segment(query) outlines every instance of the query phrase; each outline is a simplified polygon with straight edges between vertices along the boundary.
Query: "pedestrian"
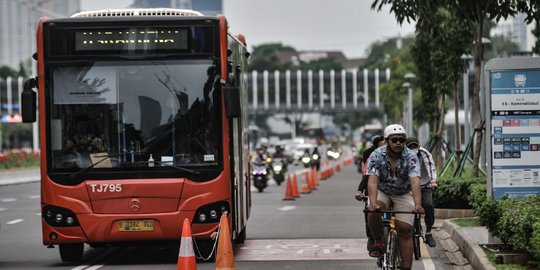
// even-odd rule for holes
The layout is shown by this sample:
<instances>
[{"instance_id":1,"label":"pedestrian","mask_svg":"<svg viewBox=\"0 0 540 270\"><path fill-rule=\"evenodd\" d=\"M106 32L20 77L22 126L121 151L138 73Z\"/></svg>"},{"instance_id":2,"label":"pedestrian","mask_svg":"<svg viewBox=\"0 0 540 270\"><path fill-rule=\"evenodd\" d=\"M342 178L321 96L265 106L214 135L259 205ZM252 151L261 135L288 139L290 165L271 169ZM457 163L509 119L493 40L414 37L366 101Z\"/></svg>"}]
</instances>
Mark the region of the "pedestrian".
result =
<instances>
[{"instance_id":1,"label":"pedestrian","mask_svg":"<svg viewBox=\"0 0 540 270\"><path fill-rule=\"evenodd\" d=\"M431 247L436 247L436 242L432 235L431 230L433 226L435 219L432 195L433 190L437 188L437 178L434 160L430 152L426 149L420 146L418 139L415 137L407 137L406 145L412 153L417 155L421 166L421 174L420 179L422 194L422 206L425 211L424 219L426 226L425 242Z\"/></svg>"},{"instance_id":2,"label":"pedestrian","mask_svg":"<svg viewBox=\"0 0 540 270\"><path fill-rule=\"evenodd\" d=\"M421 203L420 171L418 158L405 147L407 133L401 125L393 124L385 127L384 134L386 145L377 149L370 155L368 165L368 196L369 200L368 211L373 212L390 209L398 211L424 213ZM396 214L396 228L398 239L398 248L401 259L401 269L411 270L413 251L412 226L414 222L414 214ZM384 245L382 241L383 229L382 218L379 213L368 213L368 223L376 243L369 254L372 258L382 256Z\"/></svg>"}]
</instances>

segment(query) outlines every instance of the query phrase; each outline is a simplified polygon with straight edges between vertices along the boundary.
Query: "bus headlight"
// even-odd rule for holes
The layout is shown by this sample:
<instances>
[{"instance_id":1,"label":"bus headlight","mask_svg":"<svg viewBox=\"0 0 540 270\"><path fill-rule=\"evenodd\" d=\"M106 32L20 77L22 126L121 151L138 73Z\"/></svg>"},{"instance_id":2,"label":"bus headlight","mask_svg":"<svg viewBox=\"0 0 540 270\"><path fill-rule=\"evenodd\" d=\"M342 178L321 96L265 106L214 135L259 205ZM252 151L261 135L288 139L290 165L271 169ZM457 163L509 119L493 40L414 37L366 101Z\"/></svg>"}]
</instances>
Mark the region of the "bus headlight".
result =
<instances>
[{"instance_id":1,"label":"bus headlight","mask_svg":"<svg viewBox=\"0 0 540 270\"><path fill-rule=\"evenodd\" d=\"M199 216L199 221L202 223L206 221L206 215L204 213L200 213Z\"/></svg>"},{"instance_id":2,"label":"bus headlight","mask_svg":"<svg viewBox=\"0 0 540 270\"><path fill-rule=\"evenodd\" d=\"M228 203L224 201L221 201L202 206L196 210L195 216L194 223L219 223L220 215L225 212L229 212L230 207Z\"/></svg>"},{"instance_id":3,"label":"bus headlight","mask_svg":"<svg viewBox=\"0 0 540 270\"><path fill-rule=\"evenodd\" d=\"M70 210L66 208L59 207L50 205L48 205L43 208L42 213L42 217L49 226L58 227L68 227L79 226L78 220L75 214Z\"/></svg>"}]
</instances>

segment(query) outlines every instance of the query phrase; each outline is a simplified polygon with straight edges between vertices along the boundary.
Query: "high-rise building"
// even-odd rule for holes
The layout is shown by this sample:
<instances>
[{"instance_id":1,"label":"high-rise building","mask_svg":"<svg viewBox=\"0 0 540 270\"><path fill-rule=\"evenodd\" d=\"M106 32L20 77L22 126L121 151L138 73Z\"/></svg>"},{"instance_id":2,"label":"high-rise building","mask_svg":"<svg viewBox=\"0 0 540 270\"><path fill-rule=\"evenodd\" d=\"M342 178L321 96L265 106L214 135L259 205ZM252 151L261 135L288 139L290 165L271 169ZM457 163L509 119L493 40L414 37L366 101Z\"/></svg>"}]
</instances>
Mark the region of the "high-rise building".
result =
<instances>
[{"instance_id":1,"label":"high-rise building","mask_svg":"<svg viewBox=\"0 0 540 270\"><path fill-rule=\"evenodd\" d=\"M0 67L5 65L18 70L20 64L30 59L32 55L36 50L36 39L35 41L37 21L42 17L47 17L52 18L67 17L80 10L80 0L12 0L8 1L0 1Z\"/></svg>"},{"instance_id":2,"label":"high-rise building","mask_svg":"<svg viewBox=\"0 0 540 270\"><path fill-rule=\"evenodd\" d=\"M189 9L198 11L205 15L213 16L219 14L223 14L223 0L135 0L132 7L139 8L174 8Z\"/></svg>"},{"instance_id":3,"label":"high-rise building","mask_svg":"<svg viewBox=\"0 0 540 270\"><path fill-rule=\"evenodd\" d=\"M491 30L491 35L501 35L507 38L518 45L521 52L531 51L534 44L535 39L531 32L533 27L533 24L527 25L525 19L526 15L522 13L518 13L513 17L509 17L508 19L499 21L495 27Z\"/></svg>"}]
</instances>

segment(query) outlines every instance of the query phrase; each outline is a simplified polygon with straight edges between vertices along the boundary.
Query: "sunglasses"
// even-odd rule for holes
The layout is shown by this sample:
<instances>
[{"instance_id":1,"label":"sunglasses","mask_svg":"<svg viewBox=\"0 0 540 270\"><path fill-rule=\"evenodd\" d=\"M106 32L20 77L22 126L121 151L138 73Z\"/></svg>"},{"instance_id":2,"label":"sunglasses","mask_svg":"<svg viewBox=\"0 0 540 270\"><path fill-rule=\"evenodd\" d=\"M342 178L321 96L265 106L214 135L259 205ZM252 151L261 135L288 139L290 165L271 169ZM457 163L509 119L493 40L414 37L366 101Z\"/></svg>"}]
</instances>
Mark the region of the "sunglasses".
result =
<instances>
[{"instance_id":1,"label":"sunglasses","mask_svg":"<svg viewBox=\"0 0 540 270\"><path fill-rule=\"evenodd\" d=\"M400 144L404 144L406 142L406 138L402 137L394 137L390 139L391 142L395 144L399 142Z\"/></svg>"}]
</instances>

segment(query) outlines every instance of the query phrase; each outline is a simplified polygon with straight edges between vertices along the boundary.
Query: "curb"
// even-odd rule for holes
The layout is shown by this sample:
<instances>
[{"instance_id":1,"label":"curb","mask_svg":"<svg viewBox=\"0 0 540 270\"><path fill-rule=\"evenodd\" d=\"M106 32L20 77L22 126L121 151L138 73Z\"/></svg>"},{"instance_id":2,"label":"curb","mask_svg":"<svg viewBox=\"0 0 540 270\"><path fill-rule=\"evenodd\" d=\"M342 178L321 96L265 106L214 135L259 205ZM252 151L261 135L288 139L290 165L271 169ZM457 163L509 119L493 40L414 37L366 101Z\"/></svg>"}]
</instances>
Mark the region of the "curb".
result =
<instances>
[{"instance_id":1,"label":"curb","mask_svg":"<svg viewBox=\"0 0 540 270\"><path fill-rule=\"evenodd\" d=\"M484 252L477 242L472 239L467 233L464 229L453 223L449 220L444 220L443 222L442 229L450 235L452 239L462 252L462 254L466 257L473 269L484 270L497 270L492 264L487 258Z\"/></svg>"}]
</instances>

